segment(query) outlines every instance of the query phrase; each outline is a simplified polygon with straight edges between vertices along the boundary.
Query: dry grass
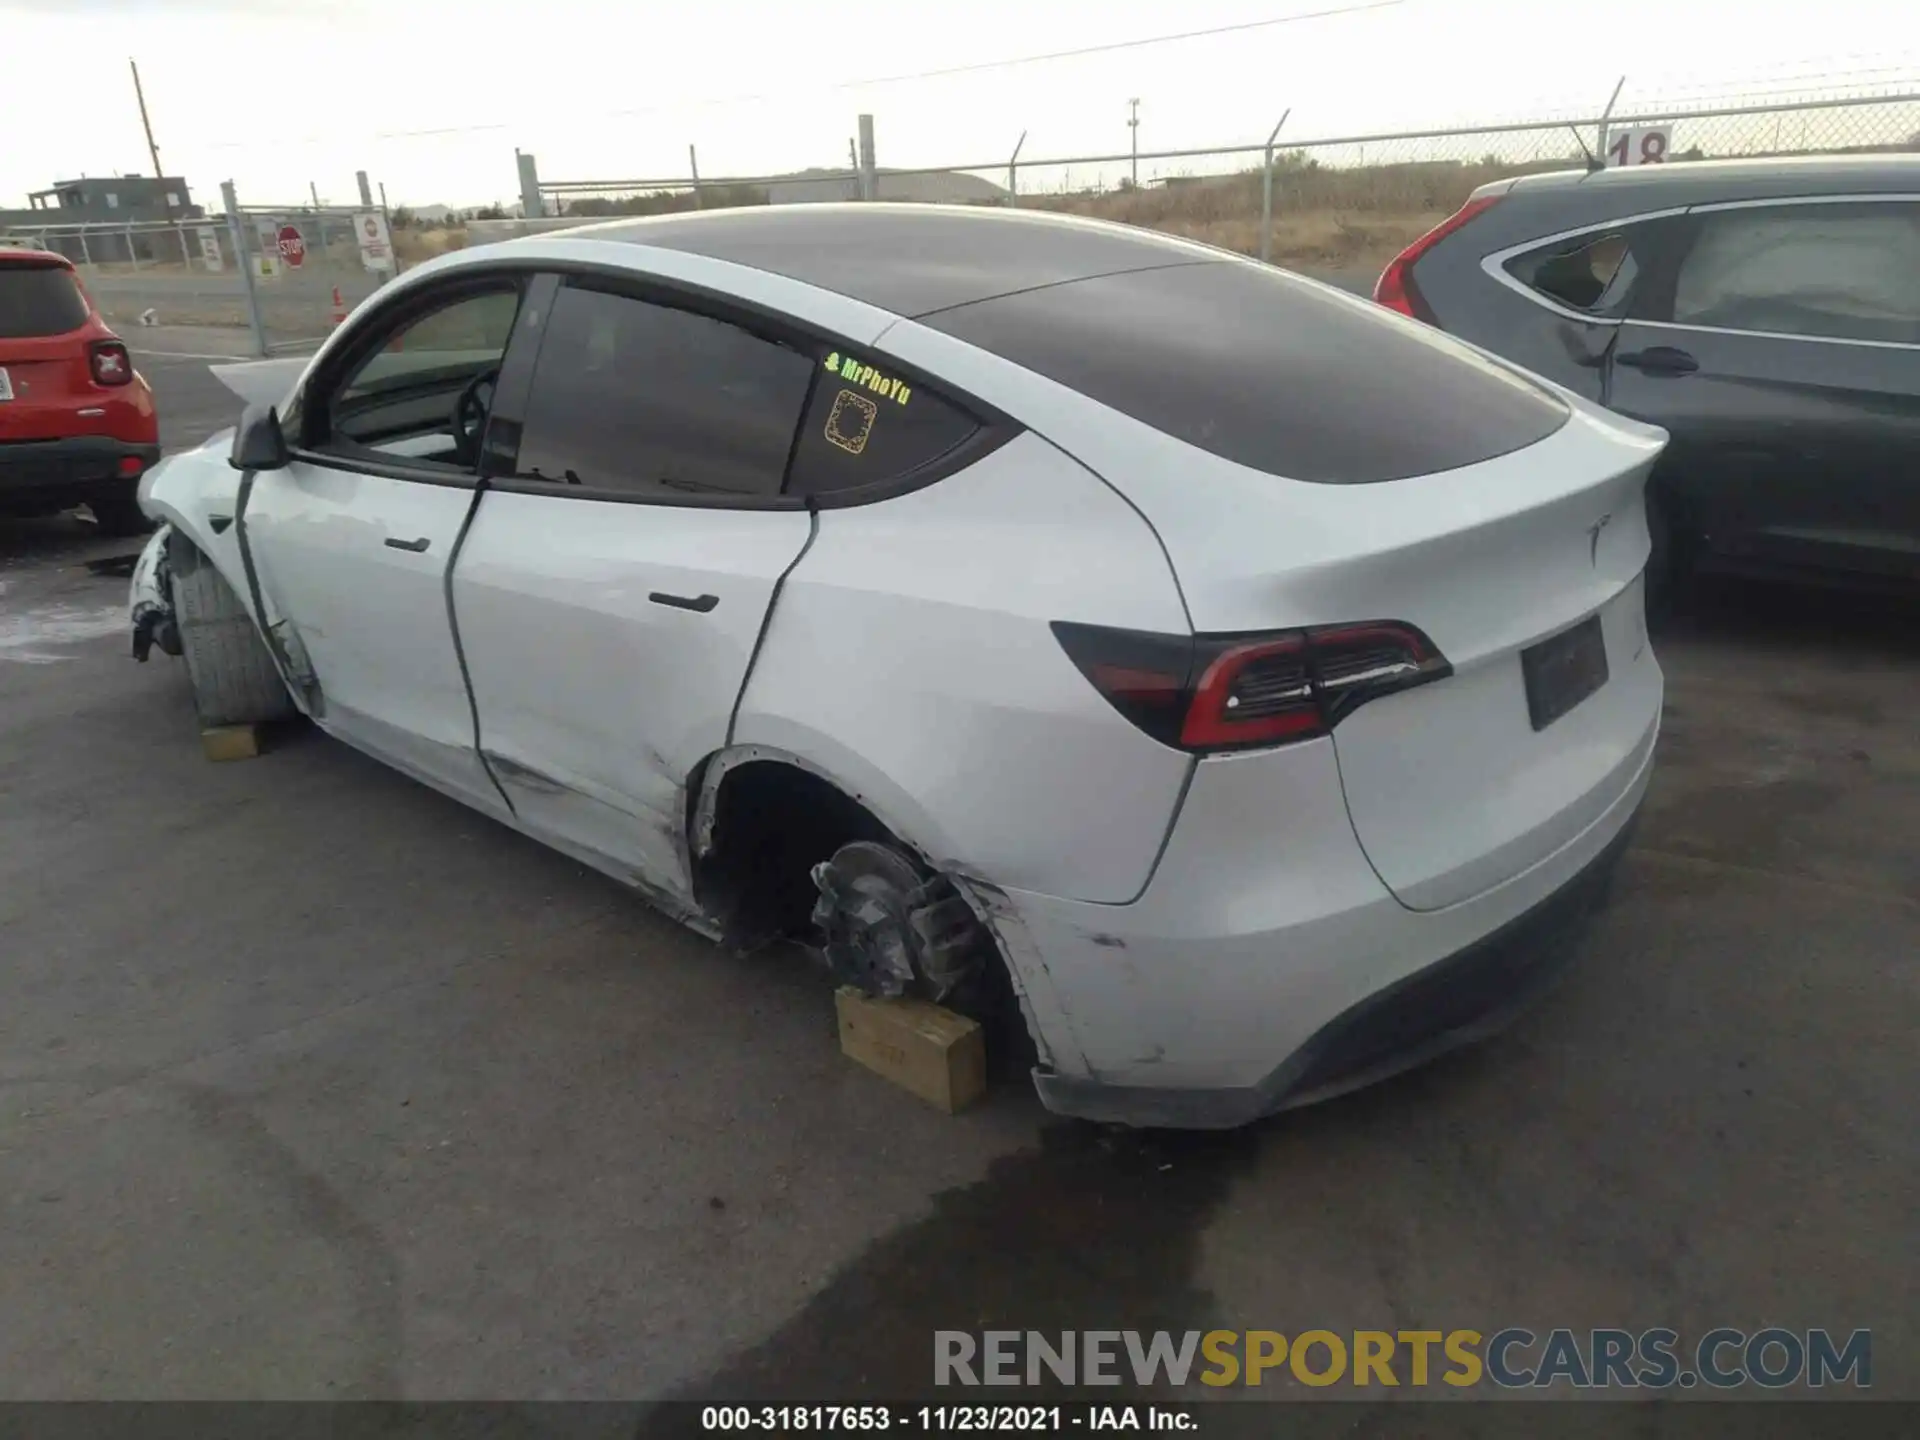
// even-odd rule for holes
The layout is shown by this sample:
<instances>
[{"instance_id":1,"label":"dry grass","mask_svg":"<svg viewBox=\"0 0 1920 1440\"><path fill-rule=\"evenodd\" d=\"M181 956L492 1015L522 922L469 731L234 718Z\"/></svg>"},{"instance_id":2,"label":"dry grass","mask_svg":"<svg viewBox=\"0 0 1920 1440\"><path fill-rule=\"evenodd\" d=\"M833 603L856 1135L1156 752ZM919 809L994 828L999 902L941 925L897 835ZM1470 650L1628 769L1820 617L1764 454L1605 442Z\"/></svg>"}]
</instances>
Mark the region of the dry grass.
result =
<instances>
[{"instance_id":1,"label":"dry grass","mask_svg":"<svg viewBox=\"0 0 1920 1440\"><path fill-rule=\"evenodd\" d=\"M1458 207L1476 186L1531 170L1567 168L1562 160L1527 166L1492 163L1429 163L1334 169L1283 157L1275 172L1271 256L1277 264L1316 270L1376 270ZM1063 195L1022 195L1021 207L1086 215L1162 231L1250 255L1258 254L1262 187L1258 170L1142 189ZM414 264L468 244L465 229L397 229L395 245L403 264ZM576 202L573 210L584 219L606 214L657 213L692 207L690 194ZM765 203L765 195L740 189L735 203Z\"/></svg>"},{"instance_id":2,"label":"dry grass","mask_svg":"<svg viewBox=\"0 0 1920 1440\"><path fill-rule=\"evenodd\" d=\"M1323 168L1290 159L1275 169L1271 255L1278 264L1319 269L1380 268L1404 247L1452 212L1481 184L1532 170L1566 168L1563 161L1527 166L1492 163L1426 163L1343 169ZM1262 182L1258 170L1140 189L1078 195L1022 197L1022 206L1092 216L1175 234L1250 255L1259 253Z\"/></svg>"},{"instance_id":3,"label":"dry grass","mask_svg":"<svg viewBox=\"0 0 1920 1440\"><path fill-rule=\"evenodd\" d=\"M455 228L420 229L416 228L395 229L392 234L396 255L403 265L418 264L452 251L466 248L468 241L465 226Z\"/></svg>"}]
</instances>

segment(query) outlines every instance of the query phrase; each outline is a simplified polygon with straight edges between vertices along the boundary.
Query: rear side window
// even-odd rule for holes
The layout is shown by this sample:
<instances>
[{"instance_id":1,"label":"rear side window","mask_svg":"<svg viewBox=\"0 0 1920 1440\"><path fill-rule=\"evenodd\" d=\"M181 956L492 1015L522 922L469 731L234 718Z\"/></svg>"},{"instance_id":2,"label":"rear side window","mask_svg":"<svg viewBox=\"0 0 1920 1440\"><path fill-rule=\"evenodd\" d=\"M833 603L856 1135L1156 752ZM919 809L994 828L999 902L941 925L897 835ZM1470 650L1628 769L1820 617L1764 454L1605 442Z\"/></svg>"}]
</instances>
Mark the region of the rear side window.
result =
<instances>
[{"instance_id":1,"label":"rear side window","mask_svg":"<svg viewBox=\"0 0 1920 1440\"><path fill-rule=\"evenodd\" d=\"M90 309L71 272L60 266L0 264L0 338L14 339L48 337L68 333L87 323Z\"/></svg>"},{"instance_id":2,"label":"rear side window","mask_svg":"<svg viewBox=\"0 0 1920 1440\"><path fill-rule=\"evenodd\" d=\"M1698 232L1676 275L1671 319L1676 323L1801 336L1920 343L1920 204L1903 202L1741 208L1698 215Z\"/></svg>"},{"instance_id":3,"label":"rear side window","mask_svg":"<svg viewBox=\"0 0 1920 1440\"><path fill-rule=\"evenodd\" d=\"M833 350L823 358L795 452L787 492L794 494L827 494L901 480L940 460L972 437L980 428L978 421L929 389L850 351Z\"/></svg>"},{"instance_id":4,"label":"rear side window","mask_svg":"<svg viewBox=\"0 0 1920 1440\"><path fill-rule=\"evenodd\" d=\"M1598 316L1619 312L1631 292L1640 267L1630 235L1616 232L1565 241L1520 256L1508 263L1509 272L1526 285L1562 305Z\"/></svg>"},{"instance_id":5,"label":"rear side window","mask_svg":"<svg viewBox=\"0 0 1920 1440\"><path fill-rule=\"evenodd\" d=\"M921 322L1047 376L1123 413L1220 457L1273 474L1315 483L1348 484L1387 481L1474 464L1532 444L1559 429L1571 412L1555 395L1433 328L1254 262L1222 261L1105 276L978 302L923 317Z\"/></svg>"},{"instance_id":6,"label":"rear side window","mask_svg":"<svg viewBox=\"0 0 1920 1440\"><path fill-rule=\"evenodd\" d=\"M518 478L664 499L694 495L764 496L778 494L816 361L810 355L717 318L613 293L568 285L556 297L538 357L518 453Z\"/></svg>"}]
</instances>

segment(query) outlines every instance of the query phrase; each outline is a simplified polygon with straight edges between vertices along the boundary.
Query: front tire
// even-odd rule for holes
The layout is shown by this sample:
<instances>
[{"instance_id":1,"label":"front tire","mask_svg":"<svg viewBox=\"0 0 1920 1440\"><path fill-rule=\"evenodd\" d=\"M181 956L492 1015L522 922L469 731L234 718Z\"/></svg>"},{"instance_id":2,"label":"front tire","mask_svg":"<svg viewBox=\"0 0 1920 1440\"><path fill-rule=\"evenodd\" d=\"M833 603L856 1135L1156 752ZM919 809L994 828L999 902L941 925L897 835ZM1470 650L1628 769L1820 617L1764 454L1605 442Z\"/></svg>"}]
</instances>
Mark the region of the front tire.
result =
<instances>
[{"instance_id":1,"label":"front tire","mask_svg":"<svg viewBox=\"0 0 1920 1440\"><path fill-rule=\"evenodd\" d=\"M247 609L207 556L177 532L172 536L169 551L172 597L181 651L188 668L200 721L207 726L261 723L289 718L298 711Z\"/></svg>"}]
</instances>

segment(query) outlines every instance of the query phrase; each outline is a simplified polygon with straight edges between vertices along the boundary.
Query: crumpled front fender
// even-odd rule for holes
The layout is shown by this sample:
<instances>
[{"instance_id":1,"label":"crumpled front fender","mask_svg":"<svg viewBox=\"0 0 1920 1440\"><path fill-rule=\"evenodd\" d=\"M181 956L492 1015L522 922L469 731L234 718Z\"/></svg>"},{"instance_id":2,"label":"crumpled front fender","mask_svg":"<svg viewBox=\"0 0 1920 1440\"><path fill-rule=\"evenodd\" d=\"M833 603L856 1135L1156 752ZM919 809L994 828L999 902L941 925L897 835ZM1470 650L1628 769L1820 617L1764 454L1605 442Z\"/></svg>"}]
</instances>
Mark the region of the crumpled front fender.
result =
<instances>
[{"instance_id":1,"label":"crumpled front fender","mask_svg":"<svg viewBox=\"0 0 1920 1440\"><path fill-rule=\"evenodd\" d=\"M143 663L156 643L167 654L177 657L182 654L172 599L169 565L169 547L173 533L172 524L162 524L149 539L133 570L129 590L129 616L133 631L132 655Z\"/></svg>"}]
</instances>

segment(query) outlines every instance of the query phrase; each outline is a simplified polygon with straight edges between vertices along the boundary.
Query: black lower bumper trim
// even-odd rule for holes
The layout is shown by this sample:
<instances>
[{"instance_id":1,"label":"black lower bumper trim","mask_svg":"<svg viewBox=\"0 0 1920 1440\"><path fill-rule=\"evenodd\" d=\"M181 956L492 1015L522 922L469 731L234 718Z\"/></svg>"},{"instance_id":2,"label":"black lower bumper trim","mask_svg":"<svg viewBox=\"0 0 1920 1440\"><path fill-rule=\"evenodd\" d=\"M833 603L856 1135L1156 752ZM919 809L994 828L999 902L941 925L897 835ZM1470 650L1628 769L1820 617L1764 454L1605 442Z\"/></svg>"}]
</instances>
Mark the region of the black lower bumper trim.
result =
<instances>
[{"instance_id":1,"label":"black lower bumper trim","mask_svg":"<svg viewBox=\"0 0 1920 1440\"><path fill-rule=\"evenodd\" d=\"M1639 820L1637 810L1611 842L1560 889L1483 939L1366 997L1324 1025L1263 1080L1250 1086L1197 1089L1116 1086L1036 1071L1036 1084L1049 1108L1066 1114L1145 1127L1221 1129L1241 1126L1277 1111L1313 1103L1371 1084L1501 1030L1552 985L1575 954L1582 923L1604 904L1621 857Z\"/></svg>"},{"instance_id":2,"label":"black lower bumper trim","mask_svg":"<svg viewBox=\"0 0 1920 1440\"><path fill-rule=\"evenodd\" d=\"M127 443L110 437L90 436L56 440L0 442L0 501L17 496L38 501L56 497L61 492L71 492L74 504L115 487L137 484L139 476L120 472L121 460L131 457L139 460L141 474L158 462L161 448L156 444Z\"/></svg>"}]
</instances>

